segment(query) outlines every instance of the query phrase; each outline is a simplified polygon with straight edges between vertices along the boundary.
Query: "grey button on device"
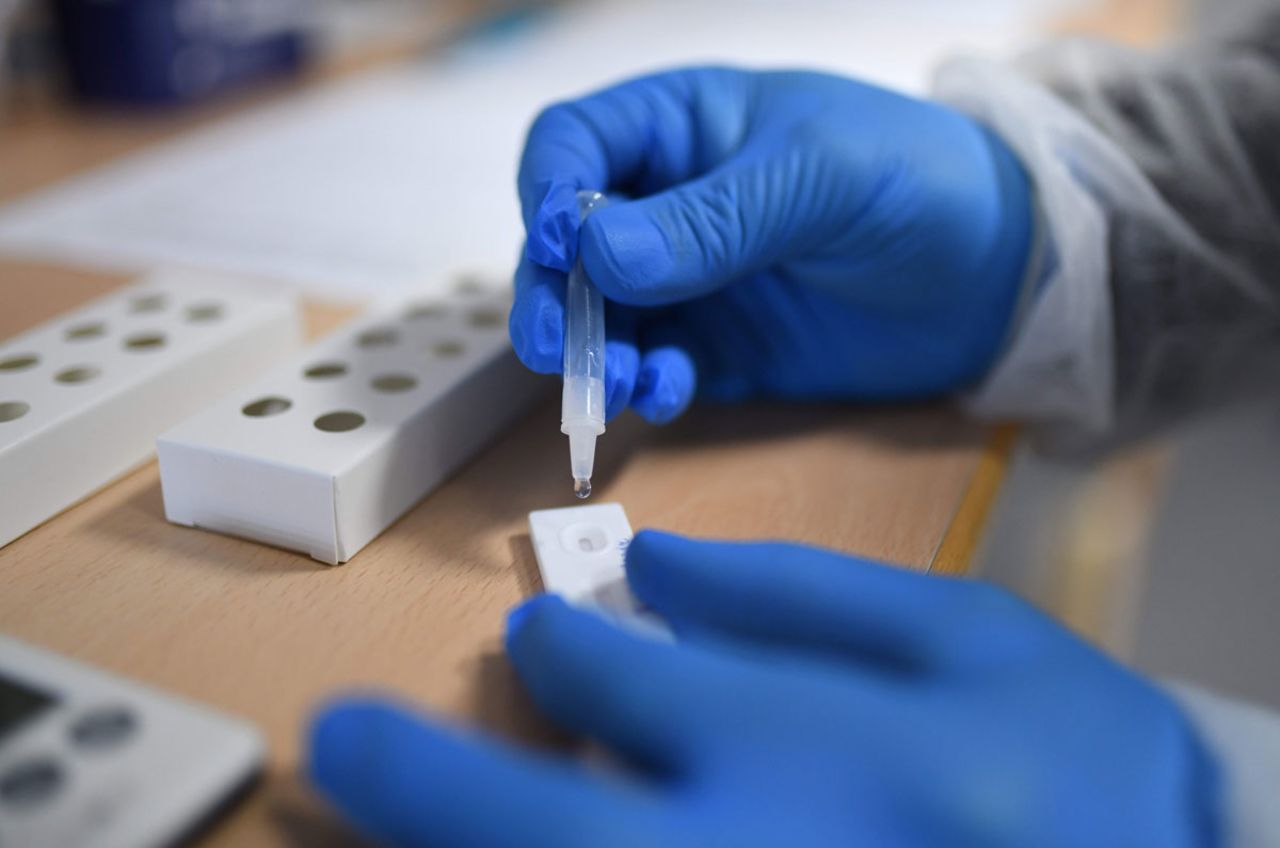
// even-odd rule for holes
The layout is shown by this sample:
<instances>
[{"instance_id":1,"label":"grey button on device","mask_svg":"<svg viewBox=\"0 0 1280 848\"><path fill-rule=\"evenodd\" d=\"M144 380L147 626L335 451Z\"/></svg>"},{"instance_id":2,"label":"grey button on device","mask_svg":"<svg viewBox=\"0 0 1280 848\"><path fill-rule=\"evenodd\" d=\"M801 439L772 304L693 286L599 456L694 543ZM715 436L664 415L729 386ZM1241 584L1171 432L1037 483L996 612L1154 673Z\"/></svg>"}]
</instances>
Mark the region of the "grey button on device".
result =
<instances>
[{"instance_id":1,"label":"grey button on device","mask_svg":"<svg viewBox=\"0 0 1280 848\"><path fill-rule=\"evenodd\" d=\"M64 772L57 762L49 758L40 758L21 762L0 777L0 804L16 806L30 806L45 802L55 794L64 781Z\"/></svg>"},{"instance_id":2,"label":"grey button on device","mask_svg":"<svg viewBox=\"0 0 1280 848\"><path fill-rule=\"evenodd\" d=\"M122 743L135 733L138 723L134 713L125 707L115 706L97 708L83 715L71 725L70 734L72 741L79 747L90 750L108 749Z\"/></svg>"}]
</instances>

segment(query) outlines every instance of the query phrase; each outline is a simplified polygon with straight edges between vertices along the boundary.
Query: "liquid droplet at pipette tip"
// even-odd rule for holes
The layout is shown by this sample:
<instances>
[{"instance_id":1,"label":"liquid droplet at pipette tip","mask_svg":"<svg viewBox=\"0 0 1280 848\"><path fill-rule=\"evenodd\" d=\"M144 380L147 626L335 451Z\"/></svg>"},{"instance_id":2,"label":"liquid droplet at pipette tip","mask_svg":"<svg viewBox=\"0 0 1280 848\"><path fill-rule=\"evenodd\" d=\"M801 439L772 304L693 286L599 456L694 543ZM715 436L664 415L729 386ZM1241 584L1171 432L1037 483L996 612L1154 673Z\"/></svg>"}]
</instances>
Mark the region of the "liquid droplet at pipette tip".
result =
<instances>
[{"instance_id":1,"label":"liquid droplet at pipette tip","mask_svg":"<svg viewBox=\"0 0 1280 848\"><path fill-rule=\"evenodd\" d=\"M578 499L585 499L589 497L592 491L591 483L589 479L578 478L574 480L574 493Z\"/></svg>"}]
</instances>

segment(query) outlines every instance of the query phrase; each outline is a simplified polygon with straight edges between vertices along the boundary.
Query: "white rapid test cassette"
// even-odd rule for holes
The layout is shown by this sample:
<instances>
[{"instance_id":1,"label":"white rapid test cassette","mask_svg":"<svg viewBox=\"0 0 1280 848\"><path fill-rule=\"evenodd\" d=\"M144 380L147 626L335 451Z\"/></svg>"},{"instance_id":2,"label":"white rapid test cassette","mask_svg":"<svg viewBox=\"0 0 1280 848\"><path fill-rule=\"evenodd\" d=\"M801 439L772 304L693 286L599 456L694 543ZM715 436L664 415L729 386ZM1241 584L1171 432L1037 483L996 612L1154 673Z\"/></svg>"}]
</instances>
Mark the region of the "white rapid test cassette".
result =
<instances>
[{"instance_id":1,"label":"white rapid test cassette","mask_svg":"<svg viewBox=\"0 0 1280 848\"><path fill-rule=\"evenodd\" d=\"M617 503L600 504L534 511L529 514L530 533L545 591L562 596L570 604L594 610L614 621L653 636L670 638L670 632L665 623L640 605L627 584L624 565L626 552L634 534L623 508Z\"/></svg>"}]
</instances>

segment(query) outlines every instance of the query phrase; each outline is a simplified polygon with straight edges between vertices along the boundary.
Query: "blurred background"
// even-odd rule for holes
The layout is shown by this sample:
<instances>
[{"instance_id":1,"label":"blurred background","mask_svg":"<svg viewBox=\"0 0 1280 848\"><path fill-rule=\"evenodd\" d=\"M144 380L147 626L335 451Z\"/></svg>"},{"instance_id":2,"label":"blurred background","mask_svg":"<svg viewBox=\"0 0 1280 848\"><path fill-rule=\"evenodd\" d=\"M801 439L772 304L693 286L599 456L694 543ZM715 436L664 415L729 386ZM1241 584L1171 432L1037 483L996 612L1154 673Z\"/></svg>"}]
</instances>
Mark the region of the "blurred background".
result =
<instances>
[{"instance_id":1,"label":"blurred background","mask_svg":"<svg viewBox=\"0 0 1280 848\"><path fill-rule=\"evenodd\" d=\"M950 52L975 51L1008 57L1052 36L1102 36L1147 48L1187 34L1245 2L1156 0L914 0L738 0L524 3L502 0L0 0L0 200L0 252L130 270L169 260L261 274L319 297L365 300L441 271L480 265L506 275L520 239L512 182L523 127L544 103L652 66L698 61L809 65L857 75L910 91L925 91L930 67ZM1156 674L1186 677L1280 707L1280 680L1270 673L1271 599L1280 598L1280 523L1274 517L1280 493L1280 401L1256 401L1186 423L1151 442L1087 459L1046 456L1020 440L975 563L977 572L1012 587L1106 648ZM70 163L87 177L54 184Z\"/></svg>"}]
</instances>

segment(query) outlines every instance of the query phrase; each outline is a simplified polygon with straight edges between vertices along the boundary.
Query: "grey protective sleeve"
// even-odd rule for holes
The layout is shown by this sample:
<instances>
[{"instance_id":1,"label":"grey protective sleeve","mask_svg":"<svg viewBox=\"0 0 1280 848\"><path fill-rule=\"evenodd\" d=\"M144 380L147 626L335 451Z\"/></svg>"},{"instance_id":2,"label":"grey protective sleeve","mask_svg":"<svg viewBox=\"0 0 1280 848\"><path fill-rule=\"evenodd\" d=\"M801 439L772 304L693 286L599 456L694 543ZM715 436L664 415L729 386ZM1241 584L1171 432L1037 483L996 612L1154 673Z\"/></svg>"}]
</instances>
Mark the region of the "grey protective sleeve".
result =
<instances>
[{"instance_id":1,"label":"grey protective sleeve","mask_svg":"<svg viewBox=\"0 0 1280 848\"><path fill-rule=\"evenodd\" d=\"M1020 156L1035 186L1046 246L1006 352L988 378L968 399L979 414L1018 417L1101 433L1133 432L1213 402L1280 370L1280 5L1273 1L1222 31L1158 53L1144 53L1101 42L1061 41L1009 67L975 60L952 61L939 70L935 95L995 129Z\"/></svg>"},{"instance_id":2,"label":"grey protective sleeve","mask_svg":"<svg viewBox=\"0 0 1280 848\"><path fill-rule=\"evenodd\" d=\"M1165 685L1187 714L1219 761L1226 784L1226 816L1229 844L1233 848L1269 848L1280 844L1280 735L1280 715L1257 706L1233 700L1185 683L1174 682Z\"/></svg>"}]
</instances>

